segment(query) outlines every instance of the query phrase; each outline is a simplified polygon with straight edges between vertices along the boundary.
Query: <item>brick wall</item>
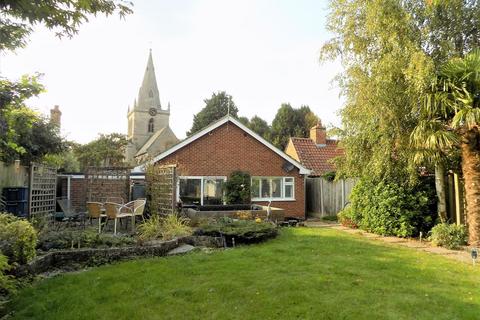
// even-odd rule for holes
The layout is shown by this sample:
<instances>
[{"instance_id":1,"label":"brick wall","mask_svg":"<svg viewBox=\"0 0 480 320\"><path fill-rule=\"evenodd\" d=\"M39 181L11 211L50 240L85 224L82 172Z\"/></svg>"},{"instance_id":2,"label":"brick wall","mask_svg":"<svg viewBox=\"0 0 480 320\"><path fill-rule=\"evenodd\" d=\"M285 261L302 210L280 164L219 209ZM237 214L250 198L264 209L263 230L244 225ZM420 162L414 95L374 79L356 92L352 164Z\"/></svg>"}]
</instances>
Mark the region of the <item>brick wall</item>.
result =
<instances>
[{"instance_id":1,"label":"brick wall","mask_svg":"<svg viewBox=\"0 0 480 320\"><path fill-rule=\"evenodd\" d=\"M284 208L287 216L293 216L301 218L305 218L304 176L299 174L299 170L295 168L287 174L282 167L286 161L281 157L231 122L228 122L158 162L159 165L172 164L177 164L177 175L182 176L230 176L232 171L239 170L248 172L253 176L289 176L295 178L295 201L273 201L271 206ZM254 202L260 204L267 204L264 202Z\"/></svg>"}]
</instances>

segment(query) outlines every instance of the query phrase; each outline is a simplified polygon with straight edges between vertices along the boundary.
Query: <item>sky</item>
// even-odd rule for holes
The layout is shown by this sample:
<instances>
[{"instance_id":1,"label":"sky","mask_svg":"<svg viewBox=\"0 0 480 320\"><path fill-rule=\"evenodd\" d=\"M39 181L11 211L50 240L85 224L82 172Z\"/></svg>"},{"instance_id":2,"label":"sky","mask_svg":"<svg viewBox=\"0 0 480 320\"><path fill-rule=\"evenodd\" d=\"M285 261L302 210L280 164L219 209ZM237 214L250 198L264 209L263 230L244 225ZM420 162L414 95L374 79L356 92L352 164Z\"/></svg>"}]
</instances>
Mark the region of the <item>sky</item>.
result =
<instances>
[{"instance_id":1,"label":"sky","mask_svg":"<svg viewBox=\"0 0 480 320\"><path fill-rule=\"evenodd\" d=\"M171 104L170 126L179 138L183 138L192 125L194 115L204 107L204 100L217 91L225 91L232 96L241 116L251 117L257 115L271 123L281 103L290 103L294 107L308 104L326 125L340 125L338 111L342 103L337 86L332 80L342 69L338 62L319 63L320 46L333 36L326 31L327 2L316 0L200 0L165 1L136 0L133 6L134 13L121 20L118 16L94 17L80 27L80 32L72 38L57 39L53 32L40 27L35 29L26 48L10 53L2 53L0 57L0 76L17 80L22 74L43 73L41 80L47 91L28 101L28 105L46 115L54 105L59 105L62 112L62 133L70 140L86 143L96 138L99 133L127 132L127 109L138 95L150 47L152 51L162 107Z\"/></svg>"}]
</instances>

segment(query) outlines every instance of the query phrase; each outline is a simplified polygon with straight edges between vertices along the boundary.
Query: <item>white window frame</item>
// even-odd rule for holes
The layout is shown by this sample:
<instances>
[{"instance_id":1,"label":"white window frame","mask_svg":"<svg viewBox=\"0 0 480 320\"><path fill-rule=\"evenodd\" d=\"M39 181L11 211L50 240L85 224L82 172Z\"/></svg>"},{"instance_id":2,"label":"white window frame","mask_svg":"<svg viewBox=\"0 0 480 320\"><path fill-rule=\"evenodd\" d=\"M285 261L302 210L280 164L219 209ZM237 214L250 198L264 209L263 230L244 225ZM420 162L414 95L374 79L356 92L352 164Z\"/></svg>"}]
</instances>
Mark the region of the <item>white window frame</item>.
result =
<instances>
[{"instance_id":1,"label":"white window frame","mask_svg":"<svg viewBox=\"0 0 480 320\"><path fill-rule=\"evenodd\" d=\"M181 201L180 200L180 180L183 179L194 179L201 180L201 200L200 205L204 206L203 202L204 196L204 180L207 179L221 179L225 182L227 181L227 177L225 176L179 176L177 180L176 193L177 202ZM225 204L225 202L222 198L223 204Z\"/></svg>"},{"instance_id":2,"label":"white window frame","mask_svg":"<svg viewBox=\"0 0 480 320\"><path fill-rule=\"evenodd\" d=\"M273 198L275 197L252 197L251 200L252 201L296 201L295 196L295 177L287 176L251 176L251 186L253 186L253 179L260 179L258 194L261 195L262 182L261 184L262 179L268 179L270 186L270 194L272 191L272 179L282 179L281 197ZM292 186L292 197L285 197L285 186L287 185ZM286 179L292 179L292 182L286 182Z\"/></svg>"}]
</instances>

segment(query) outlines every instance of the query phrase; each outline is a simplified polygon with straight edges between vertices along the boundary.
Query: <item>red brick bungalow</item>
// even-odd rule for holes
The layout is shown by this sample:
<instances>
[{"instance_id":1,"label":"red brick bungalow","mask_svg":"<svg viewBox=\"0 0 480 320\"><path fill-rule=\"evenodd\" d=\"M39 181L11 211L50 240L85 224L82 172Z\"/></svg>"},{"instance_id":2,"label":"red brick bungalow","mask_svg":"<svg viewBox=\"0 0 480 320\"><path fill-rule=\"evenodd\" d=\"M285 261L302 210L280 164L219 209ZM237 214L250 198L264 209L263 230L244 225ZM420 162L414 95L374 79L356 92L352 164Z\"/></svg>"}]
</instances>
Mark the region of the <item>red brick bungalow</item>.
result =
<instances>
[{"instance_id":1,"label":"red brick bungalow","mask_svg":"<svg viewBox=\"0 0 480 320\"><path fill-rule=\"evenodd\" d=\"M148 163L159 165L176 165L178 179L177 188L177 200L181 200L184 204L193 203L204 205L209 204L217 204L222 202L222 185L229 177L233 171L241 170L251 175L252 202L261 205L265 205L272 199L272 206L285 209L285 216L305 218L305 177L310 174L309 170L251 130L234 118L226 116L160 154ZM141 165L134 170L143 170Z\"/></svg>"},{"instance_id":2,"label":"red brick bungalow","mask_svg":"<svg viewBox=\"0 0 480 320\"><path fill-rule=\"evenodd\" d=\"M335 167L332 161L333 159L344 155L344 150L338 146L338 141L336 140L327 138L326 128L322 125L321 121L318 121L317 125L311 128L309 138L303 138L291 137L284 152L307 168L311 170L310 176L314 177L322 175L329 172L335 171Z\"/></svg>"}]
</instances>

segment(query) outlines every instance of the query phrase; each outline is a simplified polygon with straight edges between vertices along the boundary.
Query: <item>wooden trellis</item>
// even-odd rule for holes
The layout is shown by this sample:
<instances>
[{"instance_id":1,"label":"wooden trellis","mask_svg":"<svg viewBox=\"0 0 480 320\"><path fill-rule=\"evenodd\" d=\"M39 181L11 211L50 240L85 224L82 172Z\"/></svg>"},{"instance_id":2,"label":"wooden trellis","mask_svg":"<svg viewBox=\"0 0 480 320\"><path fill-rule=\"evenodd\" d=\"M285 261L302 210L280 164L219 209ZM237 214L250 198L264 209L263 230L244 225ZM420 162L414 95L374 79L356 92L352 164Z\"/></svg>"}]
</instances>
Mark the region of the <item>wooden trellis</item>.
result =
<instances>
[{"instance_id":1,"label":"wooden trellis","mask_svg":"<svg viewBox=\"0 0 480 320\"><path fill-rule=\"evenodd\" d=\"M175 197L176 175L176 165L167 165L163 166L157 165L150 165L146 170L145 181L146 179L146 191L150 214L172 214L175 210Z\"/></svg>"},{"instance_id":2,"label":"wooden trellis","mask_svg":"<svg viewBox=\"0 0 480 320\"><path fill-rule=\"evenodd\" d=\"M131 168L127 167L89 167L86 172L85 176L87 185L86 188L86 201L93 201L102 202L109 198L121 198L126 202L128 202L130 198L130 174Z\"/></svg>"},{"instance_id":3,"label":"wooden trellis","mask_svg":"<svg viewBox=\"0 0 480 320\"><path fill-rule=\"evenodd\" d=\"M56 193L57 171L55 168L50 167L40 164L32 163L30 169L30 184L29 188L30 192L29 198L29 217L39 216L43 215L52 214L55 212L56 204Z\"/></svg>"}]
</instances>

